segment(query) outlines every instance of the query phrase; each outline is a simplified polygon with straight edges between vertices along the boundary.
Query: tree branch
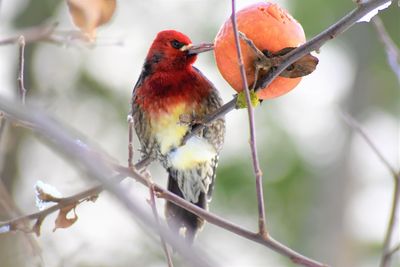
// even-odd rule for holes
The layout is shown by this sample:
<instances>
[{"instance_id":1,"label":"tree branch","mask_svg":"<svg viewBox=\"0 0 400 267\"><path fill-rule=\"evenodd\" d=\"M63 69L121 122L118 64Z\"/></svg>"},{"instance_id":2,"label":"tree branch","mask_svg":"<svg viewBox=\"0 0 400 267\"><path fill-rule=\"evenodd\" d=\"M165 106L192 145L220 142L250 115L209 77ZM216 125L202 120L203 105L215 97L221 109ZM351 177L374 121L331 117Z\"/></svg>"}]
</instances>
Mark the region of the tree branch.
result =
<instances>
[{"instance_id":1,"label":"tree branch","mask_svg":"<svg viewBox=\"0 0 400 267\"><path fill-rule=\"evenodd\" d=\"M384 240L383 247L382 255L380 263L380 267L389 267L393 253L397 250L390 248L393 240L395 226L399 219L398 210L399 210L400 192L400 171L394 178L394 189L390 214L390 216L385 236Z\"/></svg>"},{"instance_id":2,"label":"tree branch","mask_svg":"<svg viewBox=\"0 0 400 267\"><path fill-rule=\"evenodd\" d=\"M5 120L3 112L0 111L0 146L2 142L2 137L6 127L6 118Z\"/></svg>"},{"instance_id":3,"label":"tree branch","mask_svg":"<svg viewBox=\"0 0 400 267\"><path fill-rule=\"evenodd\" d=\"M249 89L240 46L239 36L236 19L235 0L232 0L232 12L231 17L232 25L234 33L235 44L236 48L242 82L243 91L245 94L247 106L248 115L250 132L250 144L252 160L253 168L256 180L256 186L258 209L258 219L259 231L260 235L267 237L266 223L263 191L262 174L261 168L260 168L257 150L257 141L256 137L255 126L254 109L251 102Z\"/></svg>"},{"instance_id":4,"label":"tree branch","mask_svg":"<svg viewBox=\"0 0 400 267\"><path fill-rule=\"evenodd\" d=\"M24 65L25 45L25 39L23 35L22 35L18 38L19 50L19 69L17 81L18 81L18 86L20 98L23 105L25 104L25 100L27 91L24 85Z\"/></svg>"},{"instance_id":5,"label":"tree branch","mask_svg":"<svg viewBox=\"0 0 400 267\"><path fill-rule=\"evenodd\" d=\"M389 267L390 265L391 257L393 254L390 249L394 233L395 226L398 221L398 215L400 196L400 172L397 172L385 158L383 155L370 139L370 138L362 128L358 122L348 114L342 111L342 115L344 118L346 123L355 131L360 135L372 150L382 163L388 170L392 175L394 182L394 189L391 208L388 225L384 239L383 246L383 250L380 265L380 267Z\"/></svg>"},{"instance_id":6,"label":"tree branch","mask_svg":"<svg viewBox=\"0 0 400 267\"><path fill-rule=\"evenodd\" d=\"M309 267L327 267L328 265L323 264L308 258L285 246L271 237L271 236L266 237L261 235L257 232L252 232L222 218L217 215L203 209L174 194L160 186L154 183L154 188L158 196L183 208L191 212L204 219L208 222L226 230L267 247L276 252L291 259L295 263ZM115 166L117 171L121 174L132 178L146 186L147 186L145 179L137 171L121 166Z\"/></svg>"},{"instance_id":7,"label":"tree branch","mask_svg":"<svg viewBox=\"0 0 400 267\"><path fill-rule=\"evenodd\" d=\"M372 19L373 25L374 25L379 37L381 41L384 46L387 57L387 60L389 65L396 76L398 80L399 84L400 82L400 63L399 65L400 57L400 53L398 48L393 41L387 32L385 28L381 19L377 16L376 17Z\"/></svg>"},{"instance_id":8,"label":"tree branch","mask_svg":"<svg viewBox=\"0 0 400 267\"><path fill-rule=\"evenodd\" d=\"M167 261L168 267L173 267L173 263L172 258L166 243L165 240L162 235L159 231L160 224L160 220L157 209L155 197L155 189L153 181L152 181L150 176L146 178L148 181L147 185L149 188L149 192L150 196L149 203L152 209L153 215L155 219L156 224L158 227L157 229L159 233L160 237L161 244L165 254Z\"/></svg>"},{"instance_id":9,"label":"tree branch","mask_svg":"<svg viewBox=\"0 0 400 267\"><path fill-rule=\"evenodd\" d=\"M25 38L25 43L46 42L58 45L72 45L85 44L89 47L102 46L112 45L110 46L120 45L124 43L120 40L116 40L111 42L106 42L100 43L98 42L94 43L86 37L87 35L77 30L55 31L55 30L59 23L54 23L50 24L45 24L39 25L22 30L18 35L8 37L0 39L0 45L6 45L18 43L19 38L22 34Z\"/></svg>"},{"instance_id":10,"label":"tree branch","mask_svg":"<svg viewBox=\"0 0 400 267\"><path fill-rule=\"evenodd\" d=\"M398 243L398 244L394 246L392 250L390 251L389 252L387 255L391 256L397 252L400 251L400 243Z\"/></svg>"},{"instance_id":11,"label":"tree branch","mask_svg":"<svg viewBox=\"0 0 400 267\"><path fill-rule=\"evenodd\" d=\"M379 159L383 165L387 168L393 177L397 177L397 172L395 169L384 156L377 147L372 141L371 139L366 133L358 122L349 114L343 111L341 113L344 120L349 126L361 136Z\"/></svg>"},{"instance_id":12,"label":"tree branch","mask_svg":"<svg viewBox=\"0 0 400 267\"><path fill-rule=\"evenodd\" d=\"M49 25L47 24L41 25L33 27L23 30L20 34L2 39L0 39L0 45L5 45L18 43L19 39L21 35L25 37L25 43L29 43L41 41L50 41L51 39L50 37L53 33L58 24L59 23L54 23Z\"/></svg>"},{"instance_id":13,"label":"tree branch","mask_svg":"<svg viewBox=\"0 0 400 267\"><path fill-rule=\"evenodd\" d=\"M77 199L84 200L91 196L96 195L104 188L114 194L128 209L135 218L154 229L157 229L157 226L147 213L134 202L128 198L124 191L115 184L125 177L132 177L143 185L148 186L148 181L138 171L151 161L150 159L145 159L138 163L134 169L106 162L97 153L81 142L75 141L82 139L71 137L68 133L69 131L63 128L53 120L49 119L38 111L31 108L28 110L23 106L0 99L0 109L4 111L9 120L28 125L38 134L54 145L64 155L66 155L75 160L88 171L89 175L97 179L102 182L103 186L97 186L75 195L64 199L59 203L40 212L35 213L0 224L0 229L6 226L13 225L18 221L23 222L27 220L42 219L47 215L68 205L76 203ZM154 184L154 188L159 196L181 207L190 211L209 222L248 239L263 245L289 258L294 262L309 267L320 267L327 266L299 254L275 240L271 237L265 238L258 233L254 233L196 206L172 193L158 185ZM196 256L191 255L187 250L186 245L182 245L164 226L160 225L161 232L166 241L174 246L184 257L191 258ZM209 266L209 263L198 259L195 266ZM116 177L110 181L109 177ZM115 172L119 173L115 176Z\"/></svg>"},{"instance_id":14,"label":"tree branch","mask_svg":"<svg viewBox=\"0 0 400 267\"><path fill-rule=\"evenodd\" d=\"M129 114L127 119L128 123L128 167L133 167L133 153L134 155L133 148L133 125L134 127L133 117L130 115Z\"/></svg>"},{"instance_id":15,"label":"tree branch","mask_svg":"<svg viewBox=\"0 0 400 267\"><path fill-rule=\"evenodd\" d=\"M70 135L69 131L37 110L32 109L3 99L0 99L0 109L4 111L8 120L33 126L33 130L57 149L63 155L67 157L76 165L86 171L89 176L101 182L102 186L98 186L87 190L76 195L84 199L91 195L96 194L103 188L112 194L129 212L132 217L146 226L154 230L159 229L162 236L184 258L189 265L198 267L209 266L218 266L214 263L211 263L211 259L202 252L189 247L177 238L169 229L162 225L157 226L152 216L148 211L137 204L138 201L133 201L126 191L116 183L115 179L111 180L109 178L115 176L115 170L112 163L99 156L99 154L88 146L82 144L81 139L74 136ZM28 219L35 218L38 220L43 220L43 216L39 216L36 213L22 218L17 218L21 221ZM60 209L60 203L47 209L46 212L42 211L42 215L50 213ZM67 198L63 200L64 207L66 201L70 200L72 204L76 202L76 198ZM6 227L11 224L3 223L0 226L0 231ZM147 159L140 162L139 167L146 163ZM143 183L147 184L146 179L140 175ZM123 177L117 175L118 179Z\"/></svg>"}]
</instances>

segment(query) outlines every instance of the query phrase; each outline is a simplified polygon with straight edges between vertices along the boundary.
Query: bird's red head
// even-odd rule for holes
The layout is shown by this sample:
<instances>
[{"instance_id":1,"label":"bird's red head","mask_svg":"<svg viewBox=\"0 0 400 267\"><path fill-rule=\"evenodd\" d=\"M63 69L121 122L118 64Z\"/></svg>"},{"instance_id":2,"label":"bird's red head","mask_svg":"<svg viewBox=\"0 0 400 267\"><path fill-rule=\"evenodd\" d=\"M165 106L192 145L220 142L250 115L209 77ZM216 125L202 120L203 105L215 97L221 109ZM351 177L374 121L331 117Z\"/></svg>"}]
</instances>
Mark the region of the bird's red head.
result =
<instances>
[{"instance_id":1,"label":"bird's red head","mask_svg":"<svg viewBox=\"0 0 400 267\"><path fill-rule=\"evenodd\" d=\"M177 70L184 69L194 63L197 57L197 54L189 53L189 49L193 46L191 40L185 35L177 31L173 30L165 30L158 33L151 46L148 53L146 60L153 65L154 70L166 71L171 70Z\"/></svg>"}]
</instances>

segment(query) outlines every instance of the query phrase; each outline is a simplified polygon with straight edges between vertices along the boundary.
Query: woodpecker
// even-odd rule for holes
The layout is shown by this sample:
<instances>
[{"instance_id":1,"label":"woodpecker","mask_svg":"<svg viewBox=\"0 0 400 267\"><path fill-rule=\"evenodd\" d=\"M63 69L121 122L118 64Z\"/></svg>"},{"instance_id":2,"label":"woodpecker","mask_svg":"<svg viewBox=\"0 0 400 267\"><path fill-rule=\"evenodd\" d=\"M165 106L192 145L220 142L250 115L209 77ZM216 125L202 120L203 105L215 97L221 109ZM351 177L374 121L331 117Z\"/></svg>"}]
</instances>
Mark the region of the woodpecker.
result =
<instances>
[{"instance_id":1,"label":"woodpecker","mask_svg":"<svg viewBox=\"0 0 400 267\"><path fill-rule=\"evenodd\" d=\"M224 118L220 118L205 126L200 132L189 139L183 144L183 138L191 129L193 125L209 114L221 107L222 101L217 90L209 80L193 65L199 53L211 49L200 46L194 46L187 36L175 30L166 30L158 33L149 50L141 74L132 92L131 113L134 120L134 127L141 145L141 151L144 157L151 157L159 161L168 173L168 190L203 209L207 209L211 198L216 176L219 154L223 145L225 133L225 123ZM204 220L172 203L166 201L165 214L168 225L176 233L182 235L188 243L192 244L197 232L204 224ZM192 123L184 122L183 118L191 118Z\"/></svg>"}]
</instances>

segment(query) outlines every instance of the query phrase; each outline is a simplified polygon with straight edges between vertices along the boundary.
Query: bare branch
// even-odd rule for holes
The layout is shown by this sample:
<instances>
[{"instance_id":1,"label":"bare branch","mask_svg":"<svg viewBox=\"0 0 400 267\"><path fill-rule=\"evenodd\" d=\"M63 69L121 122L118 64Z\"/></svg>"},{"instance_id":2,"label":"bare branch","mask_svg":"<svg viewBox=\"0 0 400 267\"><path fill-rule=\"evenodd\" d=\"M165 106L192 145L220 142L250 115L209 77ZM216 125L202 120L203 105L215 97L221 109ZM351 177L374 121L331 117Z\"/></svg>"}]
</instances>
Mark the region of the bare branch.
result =
<instances>
[{"instance_id":1,"label":"bare branch","mask_svg":"<svg viewBox=\"0 0 400 267\"><path fill-rule=\"evenodd\" d=\"M397 173L395 169L383 155L377 147L362 128L360 124L349 114L343 111L342 110L341 114L347 124L355 131L360 134L365 141L382 163L389 171L396 180Z\"/></svg>"},{"instance_id":2,"label":"bare branch","mask_svg":"<svg viewBox=\"0 0 400 267\"><path fill-rule=\"evenodd\" d=\"M90 176L99 179L105 188L116 196L118 200L124 204L135 218L153 229L157 229L158 226L154 223L149 214L128 197L127 194L115 183L128 176L148 187L148 180L140 174L136 170L145 167L151 159L145 159L135 165L138 169L125 167L118 165L110 165L110 163L99 157L97 153L81 143L76 142L77 138L71 137L68 130L63 128L55 121L48 118L36 110L29 108L29 111L24 107L0 98L0 109L4 111L8 119L23 124L29 124L35 132L53 144L63 154L78 162L79 166L83 166ZM172 193L158 185L154 184L154 188L159 196L173 203L190 211L209 222L248 239L259 243L289 258L294 262L309 267L318 267L327 266L310 259L309 259L290 249L270 237L266 238L258 233L254 233L240 227L196 206ZM195 254L183 244L164 226L160 225L159 229L167 242L174 246L177 251L184 257L196 266L210 266L209 262ZM4 226L10 225L19 220L20 221L35 219L42 219L42 217L61 208L61 203L60 203L41 212L36 213L4 223L0 224L0 229ZM66 206L66 203L76 203L76 199L84 199L92 195L98 194L103 188L102 186L97 186L71 197L64 199L62 205ZM115 177L111 181L109 177ZM115 172L120 173L115 176Z\"/></svg>"},{"instance_id":3,"label":"bare branch","mask_svg":"<svg viewBox=\"0 0 400 267\"><path fill-rule=\"evenodd\" d=\"M25 99L27 91L24 85L24 66L25 46L25 39L23 35L21 35L18 40L19 48L19 69L17 81L18 81L18 86L20 98L23 105L25 104Z\"/></svg>"},{"instance_id":4,"label":"bare branch","mask_svg":"<svg viewBox=\"0 0 400 267\"><path fill-rule=\"evenodd\" d=\"M128 165L129 167L133 167L133 126L134 122L133 121L133 117L130 115L128 115L128 120L127 118L128 124Z\"/></svg>"},{"instance_id":5,"label":"bare branch","mask_svg":"<svg viewBox=\"0 0 400 267\"><path fill-rule=\"evenodd\" d=\"M389 256L391 256L397 252L400 251L400 243L398 243L398 244L394 246L392 250L388 252L390 253L386 254Z\"/></svg>"},{"instance_id":6,"label":"bare branch","mask_svg":"<svg viewBox=\"0 0 400 267\"><path fill-rule=\"evenodd\" d=\"M291 259L295 263L309 267L327 267L328 265L323 264L308 258L294 251L275 240L270 236L266 237L256 232L252 232L222 218L217 215L203 209L176 195L156 184L154 184L154 189L157 193L158 196L183 208L206 220L208 222L238 235L267 247L276 252ZM147 186L146 179L141 176L136 170L121 166L115 166L116 169L121 175L131 177L146 186Z\"/></svg>"},{"instance_id":7,"label":"bare branch","mask_svg":"<svg viewBox=\"0 0 400 267\"><path fill-rule=\"evenodd\" d=\"M26 224L33 220L37 220L41 218L44 218L50 214L55 212L63 208L72 204L76 204L84 200L97 195L103 190L102 186L97 186L92 188L91 188L66 198L61 198L58 203L52 206L41 211L22 216L11 220L0 223L0 228L7 225L10 227L10 230L19 230L18 227L23 224Z\"/></svg>"},{"instance_id":8,"label":"bare branch","mask_svg":"<svg viewBox=\"0 0 400 267\"><path fill-rule=\"evenodd\" d=\"M249 122L250 134L250 144L253 167L255 175L256 181L256 186L258 209L258 217L259 233L263 236L267 236L265 213L263 192L262 177L262 172L259 163L259 158L258 160L255 126L254 109L251 102L249 89L241 51L238 30L236 21L235 0L232 0L232 11L231 18L234 34L236 48L240 71L242 79L242 84L243 90L245 94L247 106Z\"/></svg>"},{"instance_id":9,"label":"bare branch","mask_svg":"<svg viewBox=\"0 0 400 267\"><path fill-rule=\"evenodd\" d=\"M153 214L157 228L160 238L161 244L167 260L168 267L173 267L173 263L171 255L168 247L164 238L160 232L160 222L157 209L155 198L155 193L154 184L149 173L148 172L147 181L147 185L149 188L149 194L150 196L149 203L152 209ZM134 169L133 160L133 133L134 121L132 116L128 114L127 122L128 120L128 166L130 169ZM147 174L147 173L143 175L145 176Z\"/></svg>"},{"instance_id":10,"label":"bare branch","mask_svg":"<svg viewBox=\"0 0 400 267\"><path fill-rule=\"evenodd\" d=\"M380 263L380 267L389 267L392 257L394 253L398 248L391 249L391 244L393 239L395 226L399 223L399 215L398 215L400 196L400 172L395 176L394 185L394 190L393 194L391 207L390 216L385 236L383 246L383 250L381 259Z\"/></svg>"},{"instance_id":11,"label":"bare branch","mask_svg":"<svg viewBox=\"0 0 400 267\"><path fill-rule=\"evenodd\" d=\"M380 39L384 46L387 57L387 60L390 67L397 77L399 84L400 82L400 63L399 65L400 57L400 53L398 48L393 41L387 32L385 28L381 19L377 16L372 19L373 25L374 25Z\"/></svg>"},{"instance_id":12,"label":"bare branch","mask_svg":"<svg viewBox=\"0 0 400 267\"><path fill-rule=\"evenodd\" d=\"M63 30L55 31L55 30L59 23L54 23L52 24L45 24L32 27L26 29L21 31L19 35L4 38L0 38L0 45L6 45L18 43L19 37L23 34L26 43L45 42L54 44L59 45L83 45L90 48L101 46L118 46L123 45L123 41L118 39L114 40L109 40L101 42L95 42L91 39L84 33L80 31L76 30Z\"/></svg>"},{"instance_id":13,"label":"bare branch","mask_svg":"<svg viewBox=\"0 0 400 267\"><path fill-rule=\"evenodd\" d=\"M5 119L3 114L0 110L0 145L1 145L3 133L4 133L6 126L6 119Z\"/></svg>"},{"instance_id":14,"label":"bare branch","mask_svg":"<svg viewBox=\"0 0 400 267\"><path fill-rule=\"evenodd\" d=\"M342 115L347 124L355 131L361 135L364 140L377 156L383 164L393 176L394 184L394 189L391 208L388 225L387 228L383 244L383 249L380 267L389 267L391 259L392 254L390 248L392 241L396 222L398 222L398 209L400 198L400 173L396 171L394 167L389 163L380 151L372 141L371 139L362 128L358 122L348 114L342 111Z\"/></svg>"},{"instance_id":15,"label":"bare branch","mask_svg":"<svg viewBox=\"0 0 400 267\"><path fill-rule=\"evenodd\" d=\"M21 31L21 33L15 36L7 37L9 38L0 39L0 45L3 45L14 44L18 42L21 35L25 37L25 43L30 43L40 41L49 41L51 35L54 31L58 23L54 23L49 25L47 24L37 26Z\"/></svg>"},{"instance_id":16,"label":"bare branch","mask_svg":"<svg viewBox=\"0 0 400 267\"><path fill-rule=\"evenodd\" d=\"M152 181L150 176L147 177L148 182L147 186L149 187L149 192L150 196L149 203L152 209L156 224L158 227L157 229L160 236L160 241L166 257L168 265L168 267L173 267L173 263L171 255L166 243L165 240L162 235L159 231L160 227L160 221L157 209L155 197L155 189L153 181Z\"/></svg>"},{"instance_id":17,"label":"bare branch","mask_svg":"<svg viewBox=\"0 0 400 267\"><path fill-rule=\"evenodd\" d=\"M27 123L33 126L33 130L56 148L63 155L67 157L75 164L85 170L89 176L101 182L102 186L99 186L89 189L82 193L89 196L93 193L88 194L87 191L94 190L95 193L103 187L115 197L129 212L132 217L151 229L159 229L164 239L175 248L186 261L190 265L198 267L213 266L218 265L210 263L210 257L206 256L204 253L189 247L178 239L169 229L162 225L157 226L148 211L137 204L138 201L133 201L125 190L108 177L115 177L115 171L111 164L94 151L87 146L83 146L81 142L77 142L81 138L75 138L70 135L68 130L62 127L57 123L38 111L31 108L28 109L16 103L13 103L4 99L0 99L0 109L6 113L8 120L24 124ZM61 208L56 205L49 208L46 212L50 213ZM43 219L36 214L31 214L34 218ZM19 220L31 219L29 215ZM0 229L7 224L0 224ZM147 163L144 159L140 164ZM143 177L143 183L147 183ZM75 202L75 199L70 200Z\"/></svg>"}]
</instances>

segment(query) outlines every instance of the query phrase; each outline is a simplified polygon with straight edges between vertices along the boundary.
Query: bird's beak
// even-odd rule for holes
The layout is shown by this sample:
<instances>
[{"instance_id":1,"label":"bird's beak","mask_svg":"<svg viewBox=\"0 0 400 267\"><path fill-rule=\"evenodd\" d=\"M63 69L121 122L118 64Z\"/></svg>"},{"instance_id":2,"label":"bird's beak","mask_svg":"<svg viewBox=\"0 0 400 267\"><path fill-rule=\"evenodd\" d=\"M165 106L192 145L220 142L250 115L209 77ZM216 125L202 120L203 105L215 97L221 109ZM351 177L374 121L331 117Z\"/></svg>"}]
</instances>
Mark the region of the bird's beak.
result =
<instances>
[{"instance_id":1,"label":"bird's beak","mask_svg":"<svg viewBox=\"0 0 400 267\"><path fill-rule=\"evenodd\" d=\"M197 45L189 44L184 46L179 50L183 51L187 51L188 53L188 55L194 55L212 50L214 48L212 43L202 43Z\"/></svg>"}]
</instances>

